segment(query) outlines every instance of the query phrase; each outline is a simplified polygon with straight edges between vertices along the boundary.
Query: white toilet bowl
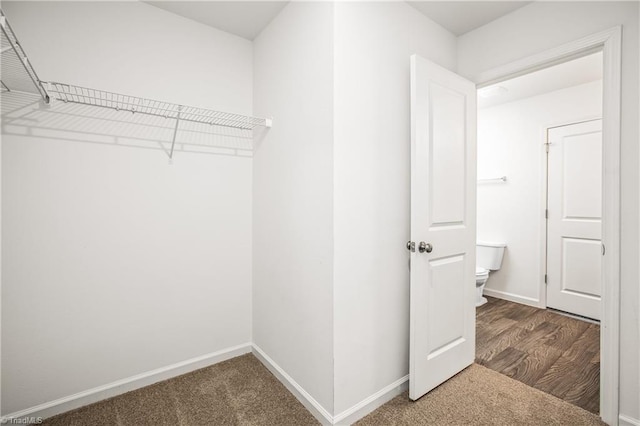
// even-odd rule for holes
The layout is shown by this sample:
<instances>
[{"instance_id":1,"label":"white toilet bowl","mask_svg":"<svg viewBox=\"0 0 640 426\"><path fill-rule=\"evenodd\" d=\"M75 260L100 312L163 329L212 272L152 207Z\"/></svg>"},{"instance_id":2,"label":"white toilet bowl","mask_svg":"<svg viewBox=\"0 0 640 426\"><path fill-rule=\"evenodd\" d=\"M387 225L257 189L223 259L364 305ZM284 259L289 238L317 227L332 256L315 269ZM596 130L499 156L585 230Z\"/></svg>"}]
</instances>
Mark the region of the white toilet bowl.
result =
<instances>
[{"instance_id":1,"label":"white toilet bowl","mask_svg":"<svg viewBox=\"0 0 640 426\"><path fill-rule=\"evenodd\" d=\"M487 297L482 297L482 293L484 290L484 286L489 278L489 270L482 268L476 268L476 307L484 305L487 301Z\"/></svg>"},{"instance_id":2,"label":"white toilet bowl","mask_svg":"<svg viewBox=\"0 0 640 426\"><path fill-rule=\"evenodd\" d=\"M477 266L476 271L476 307L480 306L488 302L486 298L483 295L483 291L486 283L489 277L489 270Z\"/></svg>"},{"instance_id":3,"label":"white toilet bowl","mask_svg":"<svg viewBox=\"0 0 640 426\"><path fill-rule=\"evenodd\" d=\"M478 241L476 248L476 307L480 306L487 303L487 299L483 296L483 291L486 283L489 278L490 271L500 270L506 244L504 243L496 243L482 242Z\"/></svg>"}]
</instances>

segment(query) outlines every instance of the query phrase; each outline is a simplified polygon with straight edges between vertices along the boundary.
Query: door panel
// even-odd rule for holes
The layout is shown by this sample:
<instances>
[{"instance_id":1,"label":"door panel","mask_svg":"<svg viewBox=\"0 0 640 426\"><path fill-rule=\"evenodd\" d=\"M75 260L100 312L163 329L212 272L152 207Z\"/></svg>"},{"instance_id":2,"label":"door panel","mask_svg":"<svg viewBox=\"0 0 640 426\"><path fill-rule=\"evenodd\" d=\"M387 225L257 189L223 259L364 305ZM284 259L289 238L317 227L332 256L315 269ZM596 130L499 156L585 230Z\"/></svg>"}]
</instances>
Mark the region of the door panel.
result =
<instances>
[{"instance_id":1,"label":"door panel","mask_svg":"<svg viewBox=\"0 0 640 426\"><path fill-rule=\"evenodd\" d=\"M593 260L601 257L601 240L596 240L573 238L562 238L563 245L562 256L563 257L561 291L564 293L590 297L599 298L601 293L600 284L600 280L593 279L593 277L598 277L602 274L601 262Z\"/></svg>"},{"instance_id":2,"label":"door panel","mask_svg":"<svg viewBox=\"0 0 640 426\"><path fill-rule=\"evenodd\" d=\"M472 363L475 355L475 180L476 89L474 84L445 69L415 55L411 59L412 130L411 151L411 235L417 249L411 253L410 328L410 397L415 400ZM419 242L429 243L433 250L420 252Z\"/></svg>"},{"instance_id":3,"label":"door panel","mask_svg":"<svg viewBox=\"0 0 640 426\"><path fill-rule=\"evenodd\" d=\"M602 158L599 154L602 150L602 138L601 131L590 133L584 133L566 136L562 139L563 159L563 182L564 186L562 197L564 205L563 214L565 219L592 220L600 222L602 214Z\"/></svg>"},{"instance_id":4,"label":"door panel","mask_svg":"<svg viewBox=\"0 0 640 426\"><path fill-rule=\"evenodd\" d=\"M466 175L465 160L465 137L464 128L455 125L465 121L465 95L432 82L429 87L431 114L429 118L429 125L432 130L432 152L429 157L430 187L428 192L430 211L430 223L435 226L455 223L462 224L465 216L465 179Z\"/></svg>"},{"instance_id":5,"label":"door panel","mask_svg":"<svg viewBox=\"0 0 640 426\"><path fill-rule=\"evenodd\" d=\"M427 355L428 359L438 356L443 348L456 344L464 343L464 317L464 300L459 295L464 293L464 280L465 260L464 256L454 256L429 262L430 278L432 285L428 311L429 333L431 337L428 341ZM438 302L443 300L451 302L446 304ZM441 326L446 323L446 327Z\"/></svg>"},{"instance_id":6,"label":"door panel","mask_svg":"<svg viewBox=\"0 0 640 426\"><path fill-rule=\"evenodd\" d=\"M549 181L548 198L549 217L548 222L548 267L547 306L594 319L600 319L600 306L602 275L601 217L602 213L602 124L601 119L549 129L548 134L549 149L548 164L548 177Z\"/></svg>"}]
</instances>

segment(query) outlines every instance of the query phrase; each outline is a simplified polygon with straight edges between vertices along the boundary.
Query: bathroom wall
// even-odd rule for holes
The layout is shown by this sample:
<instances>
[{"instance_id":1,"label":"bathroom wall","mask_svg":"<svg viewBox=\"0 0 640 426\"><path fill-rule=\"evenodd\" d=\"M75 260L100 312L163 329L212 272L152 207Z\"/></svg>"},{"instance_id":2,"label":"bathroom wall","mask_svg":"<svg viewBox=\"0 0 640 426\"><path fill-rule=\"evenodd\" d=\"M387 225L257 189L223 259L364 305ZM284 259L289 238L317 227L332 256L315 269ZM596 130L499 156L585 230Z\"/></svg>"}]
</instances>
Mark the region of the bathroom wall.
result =
<instances>
[{"instance_id":1,"label":"bathroom wall","mask_svg":"<svg viewBox=\"0 0 640 426\"><path fill-rule=\"evenodd\" d=\"M544 301L541 294L543 278L543 239L545 231L541 216L545 208L545 200L543 196L545 181L544 161L546 154L543 146L545 130L549 126L580 121L590 118L601 117L602 93L602 81L597 81L478 110L478 179L507 176L507 183L478 183L477 240L505 242L507 246L501 270L491 273L485 289L485 294L537 306L543 307Z\"/></svg>"},{"instance_id":2,"label":"bathroom wall","mask_svg":"<svg viewBox=\"0 0 640 426\"><path fill-rule=\"evenodd\" d=\"M639 27L640 5L636 2L535 2L458 38L458 71L472 80L482 72L510 62L616 26L622 25L621 124L621 253L620 362L620 419L627 424L640 424L640 372L638 360L640 356L640 320L639 235L640 216L639 209L640 190L639 161L639 103L640 71L639 67L640 45Z\"/></svg>"},{"instance_id":3,"label":"bathroom wall","mask_svg":"<svg viewBox=\"0 0 640 426\"><path fill-rule=\"evenodd\" d=\"M52 108L41 108L35 102L27 110L3 117L2 154L2 415L77 394L90 395L93 389L162 368L216 359L215 353L239 346L249 351L251 316L251 253L252 159L239 156L177 153L171 166L165 151L131 146L140 143L158 148L157 136L166 136L173 123L132 117L126 112L77 108L62 103ZM252 114L252 42L177 16L141 2L2 2L2 7L42 78L244 114ZM3 108L17 108L20 100L3 95Z\"/></svg>"}]
</instances>

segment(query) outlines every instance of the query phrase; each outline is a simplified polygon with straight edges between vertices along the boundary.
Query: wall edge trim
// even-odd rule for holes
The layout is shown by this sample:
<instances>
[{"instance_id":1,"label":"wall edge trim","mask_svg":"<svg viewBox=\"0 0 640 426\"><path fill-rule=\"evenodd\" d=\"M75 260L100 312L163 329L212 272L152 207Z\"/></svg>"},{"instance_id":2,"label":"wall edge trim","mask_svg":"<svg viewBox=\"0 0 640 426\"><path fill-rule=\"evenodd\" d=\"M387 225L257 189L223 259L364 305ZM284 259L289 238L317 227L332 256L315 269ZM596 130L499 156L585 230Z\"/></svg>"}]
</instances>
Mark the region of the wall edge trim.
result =
<instances>
[{"instance_id":1,"label":"wall edge trim","mask_svg":"<svg viewBox=\"0 0 640 426\"><path fill-rule=\"evenodd\" d=\"M390 384L339 414L334 417L334 425L349 425L364 417L401 393L408 389L409 375L407 375Z\"/></svg>"},{"instance_id":2,"label":"wall edge trim","mask_svg":"<svg viewBox=\"0 0 640 426\"><path fill-rule=\"evenodd\" d=\"M545 308L542 305L540 300L533 298L519 295L511 293L498 290L490 289L485 287L484 291L484 295L514 302L531 306L538 308Z\"/></svg>"},{"instance_id":3,"label":"wall edge trim","mask_svg":"<svg viewBox=\"0 0 640 426\"><path fill-rule=\"evenodd\" d=\"M142 373L60 398L2 416L2 420L14 418L35 417L41 417L46 418L88 405L109 398L193 371L251 352L251 343L246 343L196 357Z\"/></svg>"},{"instance_id":4,"label":"wall edge trim","mask_svg":"<svg viewBox=\"0 0 640 426\"><path fill-rule=\"evenodd\" d=\"M637 419L621 414L619 416L619 425L622 426L640 426L640 419Z\"/></svg>"},{"instance_id":5,"label":"wall edge trim","mask_svg":"<svg viewBox=\"0 0 640 426\"><path fill-rule=\"evenodd\" d=\"M275 375L278 379L302 404L318 421L324 425L333 425L334 419L332 415L314 398L257 345L252 343L253 353L269 371Z\"/></svg>"}]
</instances>

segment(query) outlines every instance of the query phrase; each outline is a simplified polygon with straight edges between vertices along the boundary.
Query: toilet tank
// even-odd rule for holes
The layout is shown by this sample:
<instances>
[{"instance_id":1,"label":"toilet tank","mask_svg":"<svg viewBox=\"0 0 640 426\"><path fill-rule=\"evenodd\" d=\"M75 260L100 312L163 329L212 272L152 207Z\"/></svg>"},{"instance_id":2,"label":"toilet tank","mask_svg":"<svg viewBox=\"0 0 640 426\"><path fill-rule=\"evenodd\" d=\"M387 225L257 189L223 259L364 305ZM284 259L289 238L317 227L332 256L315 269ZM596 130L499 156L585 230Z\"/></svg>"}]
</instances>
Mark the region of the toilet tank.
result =
<instances>
[{"instance_id":1,"label":"toilet tank","mask_svg":"<svg viewBox=\"0 0 640 426\"><path fill-rule=\"evenodd\" d=\"M476 258L476 266L490 270L499 270L501 267L503 256L506 245L505 243L490 242L478 241L476 247L477 247Z\"/></svg>"}]
</instances>

